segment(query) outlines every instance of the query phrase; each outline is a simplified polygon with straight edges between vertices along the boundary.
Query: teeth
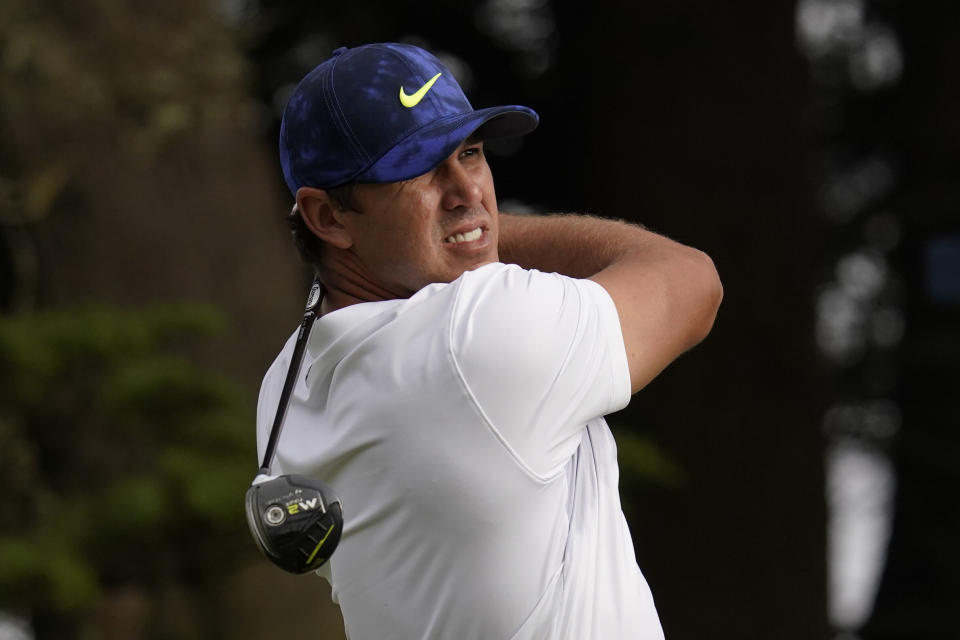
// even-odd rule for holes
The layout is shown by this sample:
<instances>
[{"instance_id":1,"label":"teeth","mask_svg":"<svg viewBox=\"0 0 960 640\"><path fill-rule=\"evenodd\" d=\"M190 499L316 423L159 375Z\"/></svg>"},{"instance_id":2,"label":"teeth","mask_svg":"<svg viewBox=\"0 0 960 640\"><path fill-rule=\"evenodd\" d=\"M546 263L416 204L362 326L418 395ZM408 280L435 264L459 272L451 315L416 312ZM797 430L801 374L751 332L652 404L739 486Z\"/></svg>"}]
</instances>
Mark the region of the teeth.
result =
<instances>
[{"instance_id":1,"label":"teeth","mask_svg":"<svg viewBox=\"0 0 960 640\"><path fill-rule=\"evenodd\" d=\"M448 243L467 242L478 239L482 234L482 229L478 227L466 233L459 233L446 237L444 241Z\"/></svg>"}]
</instances>

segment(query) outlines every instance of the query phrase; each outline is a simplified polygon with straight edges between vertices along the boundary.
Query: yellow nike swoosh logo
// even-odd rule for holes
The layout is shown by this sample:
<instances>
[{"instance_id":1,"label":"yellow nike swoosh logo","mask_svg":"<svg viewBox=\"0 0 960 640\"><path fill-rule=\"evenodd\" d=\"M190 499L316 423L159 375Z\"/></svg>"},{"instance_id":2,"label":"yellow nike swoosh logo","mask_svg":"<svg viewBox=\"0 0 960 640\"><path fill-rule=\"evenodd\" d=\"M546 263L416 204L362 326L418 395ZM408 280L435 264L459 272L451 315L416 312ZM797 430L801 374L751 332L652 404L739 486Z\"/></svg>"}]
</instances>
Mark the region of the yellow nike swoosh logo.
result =
<instances>
[{"instance_id":1,"label":"yellow nike swoosh logo","mask_svg":"<svg viewBox=\"0 0 960 640\"><path fill-rule=\"evenodd\" d=\"M411 108L417 105L422 99L441 75L443 73L438 73L425 83L421 88L411 95L406 94L402 86L400 87L399 98L401 103L407 108Z\"/></svg>"}]
</instances>

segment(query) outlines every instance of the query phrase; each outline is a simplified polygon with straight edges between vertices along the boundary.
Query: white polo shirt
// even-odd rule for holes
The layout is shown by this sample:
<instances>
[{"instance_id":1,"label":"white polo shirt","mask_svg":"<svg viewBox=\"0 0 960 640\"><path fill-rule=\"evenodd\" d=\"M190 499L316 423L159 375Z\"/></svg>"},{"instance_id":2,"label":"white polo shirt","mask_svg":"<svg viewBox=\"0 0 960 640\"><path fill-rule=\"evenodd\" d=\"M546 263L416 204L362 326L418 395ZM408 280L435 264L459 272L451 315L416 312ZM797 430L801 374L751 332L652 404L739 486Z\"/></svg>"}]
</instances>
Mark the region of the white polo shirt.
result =
<instances>
[{"instance_id":1,"label":"white polo shirt","mask_svg":"<svg viewBox=\"0 0 960 640\"><path fill-rule=\"evenodd\" d=\"M620 503L615 443L602 416L625 407L630 397L629 374L617 312L608 293L597 283L496 263L470 271L450 284L430 285L408 299L358 304L331 313L316 320L278 445L274 473L311 473L329 483L342 500L345 524L341 544L321 573L330 581L334 600L340 604L348 636L354 640L413 639L658 639L664 637L649 589L639 569ZM258 406L258 452L263 453L295 341L294 333L265 376Z\"/></svg>"}]
</instances>

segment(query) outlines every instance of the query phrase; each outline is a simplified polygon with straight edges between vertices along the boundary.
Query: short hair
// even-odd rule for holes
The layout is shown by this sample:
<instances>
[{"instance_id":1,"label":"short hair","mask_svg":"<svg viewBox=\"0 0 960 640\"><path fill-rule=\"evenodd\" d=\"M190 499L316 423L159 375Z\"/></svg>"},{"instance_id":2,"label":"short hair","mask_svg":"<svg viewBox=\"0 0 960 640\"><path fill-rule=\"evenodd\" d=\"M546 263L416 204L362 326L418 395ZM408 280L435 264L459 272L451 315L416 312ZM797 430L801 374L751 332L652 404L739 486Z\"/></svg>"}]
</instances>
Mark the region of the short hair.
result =
<instances>
[{"instance_id":1,"label":"short hair","mask_svg":"<svg viewBox=\"0 0 960 640\"><path fill-rule=\"evenodd\" d=\"M287 218L296 249L304 262L315 267L319 265L324 242L312 232L306 224L296 204L295 203ZM325 190L338 211L358 211L354 192L357 182L349 182L342 185Z\"/></svg>"}]
</instances>

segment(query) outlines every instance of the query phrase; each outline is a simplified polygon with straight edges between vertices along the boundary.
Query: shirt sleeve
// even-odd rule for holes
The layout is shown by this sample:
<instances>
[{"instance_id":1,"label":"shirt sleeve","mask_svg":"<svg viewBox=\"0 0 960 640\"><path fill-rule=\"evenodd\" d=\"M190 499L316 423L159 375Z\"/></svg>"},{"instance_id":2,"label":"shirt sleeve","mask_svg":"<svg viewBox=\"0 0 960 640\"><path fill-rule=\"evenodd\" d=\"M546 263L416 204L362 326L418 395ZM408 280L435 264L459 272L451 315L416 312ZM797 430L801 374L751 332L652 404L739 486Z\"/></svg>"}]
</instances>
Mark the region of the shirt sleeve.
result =
<instances>
[{"instance_id":1,"label":"shirt sleeve","mask_svg":"<svg viewBox=\"0 0 960 640\"><path fill-rule=\"evenodd\" d=\"M525 269L512 265L491 266L464 274L450 324L450 345L457 371L490 426L526 468L538 477L548 478L559 472L576 450L588 422L626 406L630 398L630 380L624 344L616 308L609 294L598 283Z\"/></svg>"}]
</instances>

